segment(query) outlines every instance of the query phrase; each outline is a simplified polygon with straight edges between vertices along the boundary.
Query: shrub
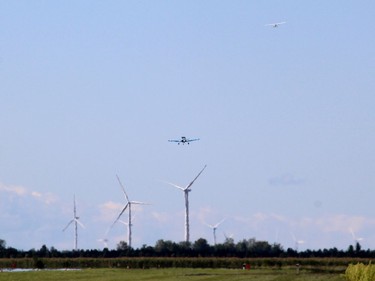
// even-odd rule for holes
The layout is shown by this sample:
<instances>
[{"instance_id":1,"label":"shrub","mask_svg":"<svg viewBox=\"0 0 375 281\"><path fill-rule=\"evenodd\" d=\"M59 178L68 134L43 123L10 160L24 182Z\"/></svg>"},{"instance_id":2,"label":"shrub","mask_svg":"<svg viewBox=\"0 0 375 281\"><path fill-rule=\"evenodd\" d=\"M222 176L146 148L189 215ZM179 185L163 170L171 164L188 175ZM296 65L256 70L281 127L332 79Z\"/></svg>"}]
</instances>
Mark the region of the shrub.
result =
<instances>
[{"instance_id":1,"label":"shrub","mask_svg":"<svg viewBox=\"0 0 375 281\"><path fill-rule=\"evenodd\" d=\"M355 264L357 265L350 264L347 268L345 272L345 276L346 280L351 281L374 281L375 279L375 265L370 264L366 265L362 263Z\"/></svg>"}]
</instances>

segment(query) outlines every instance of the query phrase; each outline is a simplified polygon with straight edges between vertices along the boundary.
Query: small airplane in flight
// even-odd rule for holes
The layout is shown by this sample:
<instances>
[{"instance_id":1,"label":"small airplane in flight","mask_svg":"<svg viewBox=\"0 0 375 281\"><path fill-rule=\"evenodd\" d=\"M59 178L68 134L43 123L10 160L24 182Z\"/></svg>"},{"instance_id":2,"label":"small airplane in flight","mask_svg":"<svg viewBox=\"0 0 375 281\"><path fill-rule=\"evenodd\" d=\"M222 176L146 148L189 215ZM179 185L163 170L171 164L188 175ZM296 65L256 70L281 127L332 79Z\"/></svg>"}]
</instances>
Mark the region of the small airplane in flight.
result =
<instances>
[{"instance_id":1,"label":"small airplane in flight","mask_svg":"<svg viewBox=\"0 0 375 281\"><path fill-rule=\"evenodd\" d=\"M170 142L177 142L179 146L182 142L183 146L185 143L189 145L190 143L191 142L200 140L198 139L200 138L194 139L189 139L183 136L182 135L181 139L177 140L167 140Z\"/></svg>"},{"instance_id":2,"label":"small airplane in flight","mask_svg":"<svg viewBox=\"0 0 375 281\"><path fill-rule=\"evenodd\" d=\"M276 23L267 24L264 26L272 26L274 28L280 27L278 26L286 23L284 20L284 22L280 22Z\"/></svg>"}]
</instances>

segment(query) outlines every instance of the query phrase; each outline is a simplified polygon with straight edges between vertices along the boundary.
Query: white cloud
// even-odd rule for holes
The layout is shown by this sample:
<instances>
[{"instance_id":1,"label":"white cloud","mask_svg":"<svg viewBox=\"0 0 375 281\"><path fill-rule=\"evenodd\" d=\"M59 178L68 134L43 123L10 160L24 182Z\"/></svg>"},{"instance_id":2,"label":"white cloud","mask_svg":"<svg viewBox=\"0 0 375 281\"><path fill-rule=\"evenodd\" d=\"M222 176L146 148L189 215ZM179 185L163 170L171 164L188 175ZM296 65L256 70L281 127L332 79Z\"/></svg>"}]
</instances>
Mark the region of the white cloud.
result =
<instances>
[{"instance_id":1,"label":"white cloud","mask_svg":"<svg viewBox=\"0 0 375 281\"><path fill-rule=\"evenodd\" d=\"M44 194L37 191L31 191L27 188L22 186L12 185L7 185L0 183L0 191L6 192L20 197L26 197L28 196L34 199L41 201L46 204L48 205L57 201L57 196L51 193L46 193Z\"/></svg>"},{"instance_id":2,"label":"white cloud","mask_svg":"<svg viewBox=\"0 0 375 281\"><path fill-rule=\"evenodd\" d=\"M42 196L42 194L38 192L33 191L32 193L31 191L31 195L36 198L41 198Z\"/></svg>"},{"instance_id":3,"label":"white cloud","mask_svg":"<svg viewBox=\"0 0 375 281\"><path fill-rule=\"evenodd\" d=\"M375 224L375 220L360 216L354 216L344 215L334 215L326 217L319 218L312 222L323 231L326 232L349 232L349 229L353 229L353 231L358 231L366 225L371 224Z\"/></svg>"},{"instance_id":4,"label":"white cloud","mask_svg":"<svg viewBox=\"0 0 375 281\"><path fill-rule=\"evenodd\" d=\"M167 223L170 219L170 215L168 213L164 212L164 213L159 212L155 212L155 211L151 213L152 218L156 220L159 223Z\"/></svg>"},{"instance_id":5,"label":"white cloud","mask_svg":"<svg viewBox=\"0 0 375 281\"><path fill-rule=\"evenodd\" d=\"M21 186L7 185L3 185L5 184L0 183L0 191L8 192L11 193L15 194L19 196L23 196L27 194L28 193L27 189Z\"/></svg>"},{"instance_id":6,"label":"white cloud","mask_svg":"<svg viewBox=\"0 0 375 281\"><path fill-rule=\"evenodd\" d=\"M100 205L99 206L99 215L98 219L99 221L108 222L108 223L113 222L120 212L124 206L122 204L116 203L112 201L108 201Z\"/></svg>"}]
</instances>

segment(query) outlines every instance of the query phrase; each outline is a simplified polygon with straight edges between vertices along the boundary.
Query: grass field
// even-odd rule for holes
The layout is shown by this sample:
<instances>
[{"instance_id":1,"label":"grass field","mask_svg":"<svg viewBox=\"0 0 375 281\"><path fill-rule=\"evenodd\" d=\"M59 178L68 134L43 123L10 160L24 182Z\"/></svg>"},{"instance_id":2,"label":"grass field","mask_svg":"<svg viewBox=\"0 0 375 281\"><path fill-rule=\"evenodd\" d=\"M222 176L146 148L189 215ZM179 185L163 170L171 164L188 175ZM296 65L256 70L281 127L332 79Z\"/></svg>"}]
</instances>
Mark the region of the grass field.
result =
<instances>
[{"instance_id":1,"label":"grass field","mask_svg":"<svg viewBox=\"0 0 375 281\"><path fill-rule=\"evenodd\" d=\"M138 269L89 269L74 271L44 271L22 272L0 272L0 280L13 281L50 281L67 281L71 280L88 281L118 281L122 280L129 281L149 281L153 280L158 281L199 281L203 280L212 281L242 281L246 280L271 281L343 281L345 280L340 273L327 273L321 272L317 273L311 271L301 270L298 275L295 269L284 269L280 270L274 269L253 269L249 270L231 269L187 269L176 268L172 269L148 269L144 270Z\"/></svg>"}]
</instances>

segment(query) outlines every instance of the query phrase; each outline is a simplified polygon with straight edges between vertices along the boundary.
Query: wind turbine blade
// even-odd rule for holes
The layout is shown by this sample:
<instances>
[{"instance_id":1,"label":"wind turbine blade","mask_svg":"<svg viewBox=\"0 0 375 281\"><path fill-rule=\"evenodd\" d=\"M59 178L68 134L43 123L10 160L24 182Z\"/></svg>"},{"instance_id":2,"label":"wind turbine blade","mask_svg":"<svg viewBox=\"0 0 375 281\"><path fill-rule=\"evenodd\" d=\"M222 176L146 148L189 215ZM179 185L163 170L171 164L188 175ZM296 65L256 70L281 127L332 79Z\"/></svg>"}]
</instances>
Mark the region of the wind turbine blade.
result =
<instances>
[{"instance_id":1,"label":"wind turbine blade","mask_svg":"<svg viewBox=\"0 0 375 281\"><path fill-rule=\"evenodd\" d=\"M74 220L74 219L70 221L62 231L65 231Z\"/></svg>"},{"instance_id":2,"label":"wind turbine blade","mask_svg":"<svg viewBox=\"0 0 375 281\"><path fill-rule=\"evenodd\" d=\"M205 222L203 222L205 225L211 228L214 228L214 225L209 224Z\"/></svg>"},{"instance_id":3,"label":"wind turbine blade","mask_svg":"<svg viewBox=\"0 0 375 281\"><path fill-rule=\"evenodd\" d=\"M352 228L349 229L354 240L356 240L356 238Z\"/></svg>"},{"instance_id":4,"label":"wind turbine blade","mask_svg":"<svg viewBox=\"0 0 375 281\"><path fill-rule=\"evenodd\" d=\"M184 191L184 188L178 185L174 184L170 182L164 182L175 187L183 191Z\"/></svg>"},{"instance_id":5,"label":"wind turbine blade","mask_svg":"<svg viewBox=\"0 0 375 281\"><path fill-rule=\"evenodd\" d=\"M117 174L116 176L120 185L127 200L129 203L129 199L124 187L119 177L118 176Z\"/></svg>"},{"instance_id":6,"label":"wind turbine blade","mask_svg":"<svg viewBox=\"0 0 375 281\"><path fill-rule=\"evenodd\" d=\"M214 225L215 229L216 228L225 221L225 218L221 220L221 221Z\"/></svg>"},{"instance_id":7,"label":"wind turbine blade","mask_svg":"<svg viewBox=\"0 0 375 281\"><path fill-rule=\"evenodd\" d=\"M113 227L115 223L119 220L121 216L125 211L127 208L129 204L128 202L124 207L123 209L118 216L114 222L111 226L111 229Z\"/></svg>"},{"instance_id":8,"label":"wind turbine blade","mask_svg":"<svg viewBox=\"0 0 375 281\"><path fill-rule=\"evenodd\" d=\"M105 232L105 237L107 237L109 232L111 228L109 226Z\"/></svg>"},{"instance_id":9,"label":"wind turbine blade","mask_svg":"<svg viewBox=\"0 0 375 281\"><path fill-rule=\"evenodd\" d=\"M83 228L85 228L85 226L77 219L73 220L75 221Z\"/></svg>"},{"instance_id":10,"label":"wind turbine blade","mask_svg":"<svg viewBox=\"0 0 375 281\"><path fill-rule=\"evenodd\" d=\"M119 220L117 221L125 225L128 225L128 223L122 220Z\"/></svg>"},{"instance_id":11,"label":"wind turbine blade","mask_svg":"<svg viewBox=\"0 0 375 281\"><path fill-rule=\"evenodd\" d=\"M186 190L191 187L196 180L204 170L207 166L206 164L201 171L199 173L194 179L184 190Z\"/></svg>"},{"instance_id":12,"label":"wind turbine blade","mask_svg":"<svg viewBox=\"0 0 375 281\"><path fill-rule=\"evenodd\" d=\"M151 204L143 202L137 201L130 201L131 204L145 205L149 205Z\"/></svg>"}]
</instances>

